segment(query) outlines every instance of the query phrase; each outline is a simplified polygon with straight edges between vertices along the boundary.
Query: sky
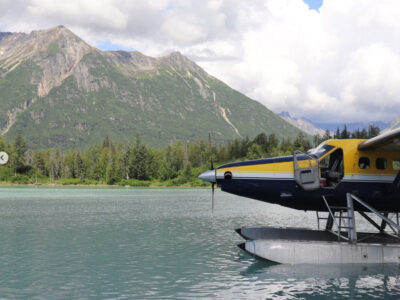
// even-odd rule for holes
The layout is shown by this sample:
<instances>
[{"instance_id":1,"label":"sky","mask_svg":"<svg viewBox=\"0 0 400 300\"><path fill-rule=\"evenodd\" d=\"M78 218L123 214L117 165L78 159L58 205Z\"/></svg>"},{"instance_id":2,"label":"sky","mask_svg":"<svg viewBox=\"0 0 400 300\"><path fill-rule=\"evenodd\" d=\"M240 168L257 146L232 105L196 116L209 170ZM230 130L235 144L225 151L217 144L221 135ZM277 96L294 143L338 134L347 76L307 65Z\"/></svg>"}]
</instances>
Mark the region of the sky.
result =
<instances>
[{"instance_id":1,"label":"sky","mask_svg":"<svg viewBox=\"0 0 400 300\"><path fill-rule=\"evenodd\" d=\"M396 0L233 0L127 0L0 0L0 31L24 32L64 25L90 44L101 49L139 51L146 55L161 56L173 51L179 51L193 60L209 73L250 97L262 103L274 112L289 111L292 116L303 117L319 122L390 121L400 114L400 1Z\"/></svg>"}]
</instances>

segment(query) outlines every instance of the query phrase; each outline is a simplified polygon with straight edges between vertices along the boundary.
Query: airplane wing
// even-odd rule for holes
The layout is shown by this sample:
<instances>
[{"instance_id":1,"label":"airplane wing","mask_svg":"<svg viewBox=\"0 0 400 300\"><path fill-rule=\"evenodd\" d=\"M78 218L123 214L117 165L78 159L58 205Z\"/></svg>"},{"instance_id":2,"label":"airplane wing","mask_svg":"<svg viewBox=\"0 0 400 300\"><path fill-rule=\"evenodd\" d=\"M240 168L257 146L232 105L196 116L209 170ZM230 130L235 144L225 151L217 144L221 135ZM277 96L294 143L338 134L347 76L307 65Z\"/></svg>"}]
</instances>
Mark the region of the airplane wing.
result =
<instances>
[{"instance_id":1,"label":"airplane wing","mask_svg":"<svg viewBox=\"0 0 400 300\"><path fill-rule=\"evenodd\" d=\"M400 128L399 128L392 130L385 133L377 136L373 138L367 140L358 145L358 150L365 151L371 150L394 151L400 151Z\"/></svg>"}]
</instances>

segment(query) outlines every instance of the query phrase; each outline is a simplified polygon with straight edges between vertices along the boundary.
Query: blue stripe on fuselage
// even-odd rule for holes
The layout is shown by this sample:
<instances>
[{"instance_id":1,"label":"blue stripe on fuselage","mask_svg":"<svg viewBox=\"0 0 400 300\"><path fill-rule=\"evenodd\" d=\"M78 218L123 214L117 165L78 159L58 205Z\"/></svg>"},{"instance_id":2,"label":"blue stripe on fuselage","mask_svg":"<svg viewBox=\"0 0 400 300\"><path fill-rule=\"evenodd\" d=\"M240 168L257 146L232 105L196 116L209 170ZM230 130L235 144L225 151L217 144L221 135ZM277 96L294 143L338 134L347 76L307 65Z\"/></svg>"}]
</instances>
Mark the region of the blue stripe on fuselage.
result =
<instances>
[{"instance_id":1,"label":"blue stripe on fuselage","mask_svg":"<svg viewBox=\"0 0 400 300\"><path fill-rule=\"evenodd\" d=\"M265 158L261 159L245 161L230 163L217 167L217 169L224 168L255 165L264 164L278 163L285 162L289 162L293 161L293 156L285 156L281 157ZM301 155L297 156L298 160L306 160L308 156L304 155Z\"/></svg>"},{"instance_id":2,"label":"blue stripe on fuselage","mask_svg":"<svg viewBox=\"0 0 400 300\"><path fill-rule=\"evenodd\" d=\"M284 156L280 157L266 158L254 160L245 161L230 163L217 167L217 169L224 168L255 165L263 164L280 163L285 162L289 162L293 161L293 157L292 155L290 156ZM327 153L335 147L330 145L324 144L315 149L311 149L312 152L307 154L313 157L317 159L318 159ZM297 157L299 161L309 159L308 155L302 155L298 155Z\"/></svg>"}]
</instances>

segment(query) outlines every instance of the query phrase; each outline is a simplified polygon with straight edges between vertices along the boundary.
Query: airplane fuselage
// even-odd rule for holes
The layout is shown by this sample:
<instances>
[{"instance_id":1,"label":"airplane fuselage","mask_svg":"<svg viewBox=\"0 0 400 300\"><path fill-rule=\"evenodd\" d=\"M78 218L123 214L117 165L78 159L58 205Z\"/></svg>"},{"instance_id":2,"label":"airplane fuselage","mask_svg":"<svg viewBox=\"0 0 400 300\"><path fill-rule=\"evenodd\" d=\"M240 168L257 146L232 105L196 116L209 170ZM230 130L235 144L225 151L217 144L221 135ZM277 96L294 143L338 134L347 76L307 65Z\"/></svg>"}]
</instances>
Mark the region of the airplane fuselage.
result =
<instances>
[{"instance_id":1,"label":"airplane fuselage","mask_svg":"<svg viewBox=\"0 0 400 300\"><path fill-rule=\"evenodd\" d=\"M233 194L271 203L276 203L288 207L296 209L318 211L328 210L321 196L325 196L331 206L346 206L346 193L352 193L358 196L378 210L392 212L400 212L400 190L395 183L399 181L400 155L399 151L358 151L358 145L365 140L354 139L352 140L328 140L306 155L304 154L231 163L220 166L215 169L215 180L221 190ZM355 204L355 210L365 210L360 206ZM297 160L297 172L294 160Z\"/></svg>"}]
</instances>

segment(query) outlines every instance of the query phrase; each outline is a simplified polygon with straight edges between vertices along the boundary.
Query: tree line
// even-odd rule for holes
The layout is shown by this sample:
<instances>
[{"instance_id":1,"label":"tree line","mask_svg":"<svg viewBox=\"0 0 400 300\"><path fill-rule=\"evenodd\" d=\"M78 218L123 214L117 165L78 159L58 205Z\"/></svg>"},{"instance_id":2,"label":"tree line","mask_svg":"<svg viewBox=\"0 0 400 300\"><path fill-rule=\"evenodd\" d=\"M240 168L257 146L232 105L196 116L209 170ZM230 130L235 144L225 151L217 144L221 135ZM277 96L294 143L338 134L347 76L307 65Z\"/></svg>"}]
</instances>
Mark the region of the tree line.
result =
<instances>
[{"instance_id":1,"label":"tree line","mask_svg":"<svg viewBox=\"0 0 400 300\"><path fill-rule=\"evenodd\" d=\"M314 145L318 145L322 142L331 138L338 139L368 139L376 136L380 134L380 129L379 127L374 125L375 124L370 124L367 129L364 128L360 130L359 128L358 128L352 132L348 130L346 125L344 125L343 129L338 128L337 127L336 132L332 133L328 130L325 130L325 132L322 136L320 135L314 135L313 141Z\"/></svg>"},{"instance_id":2,"label":"tree line","mask_svg":"<svg viewBox=\"0 0 400 300\"><path fill-rule=\"evenodd\" d=\"M0 181L12 183L23 183L96 184L142 186L157 185L162 186L191 185L206 185L196 178L199 174L209 168L211 159L216 165L228 162L277 156L290 155L297 149L304 151L316 146L321 142L332 137L328 131L322 136L314 136L313 141L301 133L293 140L287 139L280 140L273 134L268 135L261 133L251 140L247 137L239 138L216 146L214 142L209 143L202 139L190 143L176 142L160 149L153 149L144 144L139 136L129 144L114 144L110 138L106 136L102 143L92 146L86 151L71 149L65 152L58 148L53 148L38 150L27 149L25 139L18 133L12 142L6 143L0 136L0 151L6 151L9 155L9 162L4 166L0 166ZM380 132L378 127L372 127L367 131L356 131L349 134L346 127L341 131L339 130L335 133L334 138L348 138L365 133L367 138Z\"/></svg>"}]
</instances>

